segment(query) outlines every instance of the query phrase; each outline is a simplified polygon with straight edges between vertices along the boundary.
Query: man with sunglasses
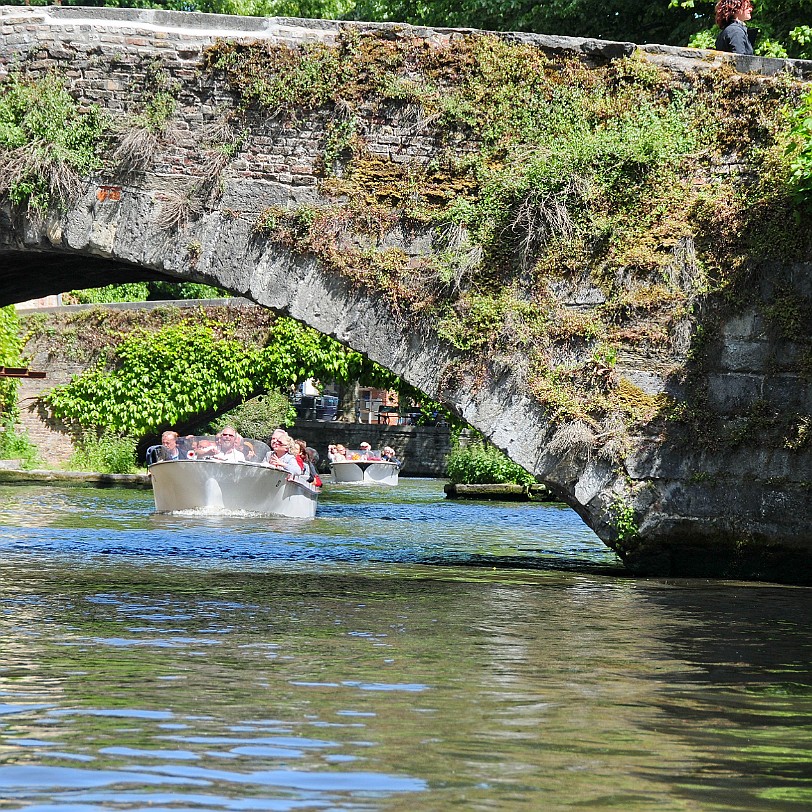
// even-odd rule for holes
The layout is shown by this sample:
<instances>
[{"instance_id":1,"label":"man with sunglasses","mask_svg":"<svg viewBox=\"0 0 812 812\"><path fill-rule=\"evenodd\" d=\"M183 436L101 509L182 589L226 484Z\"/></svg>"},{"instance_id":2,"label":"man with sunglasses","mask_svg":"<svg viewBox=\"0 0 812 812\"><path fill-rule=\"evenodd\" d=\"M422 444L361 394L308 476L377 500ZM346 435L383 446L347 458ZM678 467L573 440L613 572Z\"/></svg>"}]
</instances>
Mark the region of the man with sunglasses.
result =
<instances>
[{"instance_id":1,"label":"man with sunglasses","mask_svg":"<svg viewBox=\"0 0 812 812\"><path fill-rule=\"evenodd\" d=\"M210 457L210 459L228 462L245 462L245 456L237 447L238 436L236 430L231 426L227 426L222 429L217 438L218 452Z\"/></svg>"}]
</instances>

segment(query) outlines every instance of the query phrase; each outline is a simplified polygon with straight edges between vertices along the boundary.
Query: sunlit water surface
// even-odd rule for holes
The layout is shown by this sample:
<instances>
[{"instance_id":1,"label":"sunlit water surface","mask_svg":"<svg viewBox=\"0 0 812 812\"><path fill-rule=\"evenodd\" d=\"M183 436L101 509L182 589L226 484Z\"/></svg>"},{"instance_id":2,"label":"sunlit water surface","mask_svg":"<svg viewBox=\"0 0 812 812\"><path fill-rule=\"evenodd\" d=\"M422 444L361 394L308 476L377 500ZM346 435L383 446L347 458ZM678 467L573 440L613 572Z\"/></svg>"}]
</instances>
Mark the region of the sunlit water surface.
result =
<instances>
[{"instance_id":1,"label":"sunlit water surface","mask_svg":"<svg viewBox=\"0 0 812 812\"><path fill-rule=\"evenodd\" d=\"M812 662L810 589L766 584L632 578L572 512L558 506L447 502L440 481L403 480L396 490L326 486L316 521L156 516L149 492L0 487L0 809L77 812L112 810L557 810L798 810L812 808Z\"/></svg>"}]
</instances>

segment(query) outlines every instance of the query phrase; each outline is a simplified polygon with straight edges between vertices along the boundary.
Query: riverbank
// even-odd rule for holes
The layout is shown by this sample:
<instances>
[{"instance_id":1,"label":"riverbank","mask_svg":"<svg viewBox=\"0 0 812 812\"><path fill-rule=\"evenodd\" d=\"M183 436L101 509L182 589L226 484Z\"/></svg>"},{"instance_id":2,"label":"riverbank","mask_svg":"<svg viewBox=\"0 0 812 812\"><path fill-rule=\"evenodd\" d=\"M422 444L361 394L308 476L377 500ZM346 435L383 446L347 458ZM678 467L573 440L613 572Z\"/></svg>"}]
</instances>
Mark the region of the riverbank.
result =
<instances>
[{"instance_id":1,"label":"riverbank","mask_svg":"<svg viewBox=\"0 0 812 812\"><path fill-rule=\"evenodd\" d=\"M147 473L125 474L110 474L87 472L65 471L58 471L43 469L26 470L20 469L6 469L0 471L0 485L52 484L82 487L111 488L152 489L151 477Z\"/></svg>"},{"instance_id":2,"label":"riverbank","mask_svg":"<svg viewBox=\"0 0 812 812\"><path fill-rule=\"evenodd\" d=\"M541 485L524 486L516 484L475 484L447 483L444 487L444 493L448 499L467 499L474 500L555 502L559 501L545 486Z\"/></svg>"}]
</instances>

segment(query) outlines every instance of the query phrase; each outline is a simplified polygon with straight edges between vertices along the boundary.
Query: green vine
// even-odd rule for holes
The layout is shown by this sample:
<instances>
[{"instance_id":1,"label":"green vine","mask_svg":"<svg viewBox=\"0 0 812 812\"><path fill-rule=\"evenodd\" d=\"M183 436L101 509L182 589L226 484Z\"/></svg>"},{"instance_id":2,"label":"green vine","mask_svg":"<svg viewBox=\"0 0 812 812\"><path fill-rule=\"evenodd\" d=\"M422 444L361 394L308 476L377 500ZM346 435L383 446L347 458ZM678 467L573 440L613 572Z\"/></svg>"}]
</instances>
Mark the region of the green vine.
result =
<instances>
[{"instance_id":1,"label":"green vine","mask_svg":"<svg viewBox=\"0 0 812 812\"><path fill-rule=\"evenodd\" d=\"M96 367L44 395L42 400L56 418L77 423L84 431L141 437L163 427L192 422L231 407L255 395L289 387L305 379L348 381L359 379L393 387L399 379L355 352L348 350L330 338L289 319L280 318L273 321L262 344L251 344L235 336L233 327L207 318L202 323L192 316L152 331L141 327L120 336L120 341L101 357Z\"/></svg>"}]
</instances>

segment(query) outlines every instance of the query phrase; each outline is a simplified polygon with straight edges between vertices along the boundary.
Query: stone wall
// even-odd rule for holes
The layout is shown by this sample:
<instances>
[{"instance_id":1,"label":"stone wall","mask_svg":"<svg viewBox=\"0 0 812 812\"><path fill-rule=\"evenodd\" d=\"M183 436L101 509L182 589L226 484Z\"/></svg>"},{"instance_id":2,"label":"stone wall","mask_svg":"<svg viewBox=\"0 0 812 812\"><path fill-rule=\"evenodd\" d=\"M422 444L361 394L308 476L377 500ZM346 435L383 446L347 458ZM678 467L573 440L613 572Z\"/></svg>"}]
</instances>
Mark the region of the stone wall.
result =
<instances>
[{"instance_id":1,"label":"stone wall","mask_svg":"<svg viewBox=\"0 0 812 812\"><path fill-rule=\"evenodd\" d=\"M446 460L451 448L450 430L446 427L400 426L388 426L358 423L326 422L311 420L297 420L290 432L297 438L303 438L319 452L323 464L326 459L327 448L330 443L342 443L346 448L357 449L362 441L368 441L373 449L380 449L387 445L391 446L402 463L401 474L406 476L423 477L446 477Z\"/></svg>"}]
</instances>

